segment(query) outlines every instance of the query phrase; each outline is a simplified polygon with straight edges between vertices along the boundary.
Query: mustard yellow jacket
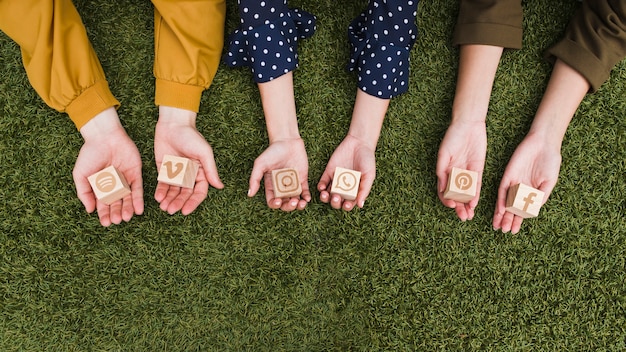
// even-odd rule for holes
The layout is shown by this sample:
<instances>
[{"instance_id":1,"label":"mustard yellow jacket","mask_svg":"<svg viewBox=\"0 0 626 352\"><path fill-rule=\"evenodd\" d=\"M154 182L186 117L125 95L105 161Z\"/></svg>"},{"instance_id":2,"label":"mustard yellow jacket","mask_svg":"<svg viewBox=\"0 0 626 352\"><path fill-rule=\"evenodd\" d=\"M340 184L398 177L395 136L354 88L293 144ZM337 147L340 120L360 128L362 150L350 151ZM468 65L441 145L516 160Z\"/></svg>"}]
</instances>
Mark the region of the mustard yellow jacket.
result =
<instances>
[{"instance_id":1,"label":"mustard yellow jacket","mask_svg":"<svg viewBox=\"0 0 626 352\"><path fill-rule=\"evenodd\" d=\"M0 29L20 46L24 64L29 80L36 91L49 106L61 112L66 112L79 129L95 115L108 108L120 104L111 92L101 65L87 37L83 23L71 0L0 0ZM154 36L155 58L153 72L156 79L155 103L189 110L198 111L202 91L210 86L217 70L223 47L225 12L225 0L153 0L155 21Z\"/></svg>"}]
</instances>

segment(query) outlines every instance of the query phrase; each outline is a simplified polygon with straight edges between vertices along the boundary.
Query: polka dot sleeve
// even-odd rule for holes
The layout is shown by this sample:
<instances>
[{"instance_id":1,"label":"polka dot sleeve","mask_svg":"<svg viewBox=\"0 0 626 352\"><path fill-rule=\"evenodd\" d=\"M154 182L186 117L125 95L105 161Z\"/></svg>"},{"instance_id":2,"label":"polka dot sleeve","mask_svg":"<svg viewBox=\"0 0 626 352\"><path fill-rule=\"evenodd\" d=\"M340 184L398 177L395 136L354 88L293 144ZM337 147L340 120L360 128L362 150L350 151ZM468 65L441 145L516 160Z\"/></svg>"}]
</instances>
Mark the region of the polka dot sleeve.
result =
<instances>
[{"instance_id":1,"label":"polka dot sleeve","mask_svg":"<svg viewBox=\"0 0 626 352\"><path fill-rule=\"evenodd\" d=\"M310 13L287 7L287 0L268 0L264 1L252 0L238 0L241 22L240 26L230 37L228 50L225 58L226 64L232 67L247 66L251 68L254 78L257 83L267 82L293 70L298 66L297 44L299 39L304 39L313 35L315 31L315 17Z\"/></svg>"},{"instance_id":2,"label":"polka dot sleeve","mask_svg":"<svg viewBox=\"0 0 626 352\"><path fill-rule=\"evenodd\" d=\"M370 0L368 8L350 23L348 31L352 51L348 70L357 71L359 88L370 95L385 99L389 99L403 93L408 89L409 69L409 53L417 37L417 27L415 23L417 12L418 0Z\"/></svg>"}]
</instances>

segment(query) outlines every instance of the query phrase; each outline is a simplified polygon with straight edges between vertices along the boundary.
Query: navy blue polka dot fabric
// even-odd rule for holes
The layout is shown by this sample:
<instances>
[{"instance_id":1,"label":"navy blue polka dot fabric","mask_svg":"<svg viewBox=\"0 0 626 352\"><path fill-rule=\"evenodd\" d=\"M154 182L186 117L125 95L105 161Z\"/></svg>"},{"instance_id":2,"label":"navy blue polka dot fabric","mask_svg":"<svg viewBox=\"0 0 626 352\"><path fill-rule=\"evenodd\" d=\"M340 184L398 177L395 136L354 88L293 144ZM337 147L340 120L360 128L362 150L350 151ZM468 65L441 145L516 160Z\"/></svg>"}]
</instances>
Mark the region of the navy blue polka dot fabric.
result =
<instances>
[{"instance_id":1,"label":"navy blue polka dot fabric","mask_svg":"<svg viewBox=\"0 0 626 352\"><path fill-rule=\"evenodd\" d=\"M348 70L357 72L359 88L370 95L388 99L403 93L408 89L409 69L409 53L417 37L417 28L415 23L418 0L370 0L367 9L351 22L348 29L348 35L352 49ZM225 63L232 67L241 66L251 67L255 81L259 83L267 82L295 69L298 65L297 44L299 39L310 37L315 31L315 18L312 14L296 9L288 9L287 0L238 0L241 25L231 36Z\"/></svg>"},{"instance_id":2,"label":"navy blue polka dot fabric","mask_svg":"<svg viewBox=\"0 0 626 352\"><path fill-rule=\"evenodd\" d=\"M239 10L241 21L240 27L231 35L229 49L226 58L226 62L230 67L243 66L251 67L255 81L259 83L267 82L295 69L298 65L297 43L299 39L304 39L313 35L315 31L315 18L312 14L295 9L288 9L286 0L268 0L264 1L252 0L239 0Z\"/></svg>"},{"instance_id":3,"label":"navy blue polka dot fabric","mask_svg":"<svg viewBox=\"0 0 626 352\"><path fill-rule=\"evenodd\" d=\"M403 93L408 89L409 69L409 53L417 37L417 28L415 22L417 11L417 1L374 0L369 2L368 8L351 23L348 30L352 51L348 69L358 73L358 85L360 89L369 94L381 98L388 99Z\"/></svg>"}]
</instances>

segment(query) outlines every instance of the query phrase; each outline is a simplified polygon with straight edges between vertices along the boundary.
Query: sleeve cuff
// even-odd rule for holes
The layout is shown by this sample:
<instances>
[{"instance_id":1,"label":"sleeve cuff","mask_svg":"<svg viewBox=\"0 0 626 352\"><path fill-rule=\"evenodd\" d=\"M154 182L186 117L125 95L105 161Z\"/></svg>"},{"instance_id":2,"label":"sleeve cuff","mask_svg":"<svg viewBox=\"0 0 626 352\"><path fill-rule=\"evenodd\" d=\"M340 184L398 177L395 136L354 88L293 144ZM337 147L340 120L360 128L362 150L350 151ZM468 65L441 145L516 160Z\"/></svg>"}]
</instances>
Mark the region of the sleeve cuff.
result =
<instances>
[{"instance_id":1,"label":"sleeve cuff","mask_svg":"<svg viewBox=\"0 0 626 352\"><path fill-rule=\"evenodd\" d=\"M205 88L201 86L189 85L157 78L156 81L155 104L158 106L167 106L198 112L202 93Z\"/></svg>"},{"instance_id":2,"label":"sleeve cuff","mask_svg":"<svg viewBox=\"0 0 626 352\"><path fill-rule=\"evenodd\" d=\"M522 49L522 29L515 27L506 25L489 23L463 23L456 26L454 31L453 42L454 45L479 44L497 46L513 49Z\"/></svg>"},{"instance_id":3,"label":"sleeve cuff","mask_svg":"<svg viewBox=\"0 0 626 352\"><path fill-rule=\"evenodd\" d=\"M589 51L575 42L567 39L564 39L546 51L546 58L551 61L555 61L556 57L580 73L589 83L591 92L597 91L600 87L608 78L610 74L611 68L607 68L602 61Z\"/></svg>"},{"instance_id":4,"label":"sleeve cuff","mask_svg":"<svg viewBox=\"0 0 626 352\"><path fill-rule=\"evenodd\" d=\"M94 85L81 92L65 109L66 112L79 130L90 120L99 113L113 106L117 108L121 105L118 100L114 97L110 91L107 81L102 80L96 82Z\"/></svg>"}]
</instances>

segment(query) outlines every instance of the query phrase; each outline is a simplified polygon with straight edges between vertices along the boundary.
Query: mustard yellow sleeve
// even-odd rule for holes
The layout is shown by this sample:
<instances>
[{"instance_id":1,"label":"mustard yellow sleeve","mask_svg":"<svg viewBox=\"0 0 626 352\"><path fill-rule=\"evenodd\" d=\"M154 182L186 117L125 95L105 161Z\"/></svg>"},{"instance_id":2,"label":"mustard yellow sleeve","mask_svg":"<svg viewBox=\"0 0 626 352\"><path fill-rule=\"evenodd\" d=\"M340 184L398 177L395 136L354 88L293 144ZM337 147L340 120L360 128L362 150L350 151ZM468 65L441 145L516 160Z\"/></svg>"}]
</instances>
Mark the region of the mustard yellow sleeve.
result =
<instances>
[{"instance_id":1,"label":"mustard yellow sleeve","mask_svg":"<svg viewBox=\"0 0 626 352\"><path fill-rule=\"evenodd\" d=\"M226 9L225 0L194 0L188 1L152 0L155 10L155 50L154 73L156 80L156 87L155 100L156 105L170 106L198 112L202 92L209 87L216 73L221 58L224 41L224 26Z\"/></svg>"},{"instance_id":2,"label":"mustard yellow sleeve","mask_svg":"<svg viewBox=\"0 0 626 352\"><path fill-rule=\"evenodd\" d=\"M120 105L111 93L100 63L89 41L82 21L71 0L17 0L15 1L0 1L0 29L16 42L20 47L23 61L30 83L46 104L61 112L67 112L78 129L97 114L110 107Z\"/></svg>"}]
</instances>

